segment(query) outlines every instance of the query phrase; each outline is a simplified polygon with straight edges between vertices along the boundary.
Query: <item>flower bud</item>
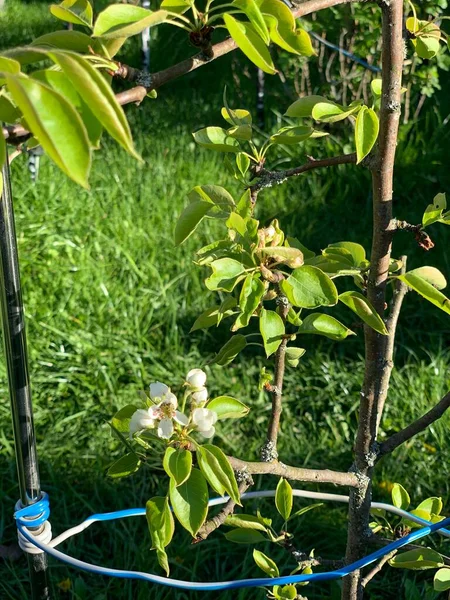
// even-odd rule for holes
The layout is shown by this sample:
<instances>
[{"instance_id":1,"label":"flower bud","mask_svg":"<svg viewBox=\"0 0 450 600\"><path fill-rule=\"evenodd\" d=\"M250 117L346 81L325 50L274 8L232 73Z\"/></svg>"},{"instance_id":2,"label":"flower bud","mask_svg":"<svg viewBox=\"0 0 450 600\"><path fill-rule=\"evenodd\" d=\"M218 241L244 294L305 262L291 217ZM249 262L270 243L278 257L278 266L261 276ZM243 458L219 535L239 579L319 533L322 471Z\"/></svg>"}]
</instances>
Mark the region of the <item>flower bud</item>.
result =
<instances>
[{"instance_id":1,"label":"flower bud","mask_svg":"<svg viewBox=\"0 0 450 600\"><path fill-rule=\"evenodd\" d=\"M208 391L206 387L203 387L192 394L192 400L197 404L201 404L207 401L208 397Z\"/></svg>"},{"instance_id":2,"label":"flower bud","mask_svg":"<svg viewBox=\"0 0 450 600\"><path fill-rule=\"evenodd\" d=\"M206 373L200 369L193 369L188 372L186 379L186 383L190 386L196 390L201 390L205 385L207 377Z\"/></svg>"}]
</instances>

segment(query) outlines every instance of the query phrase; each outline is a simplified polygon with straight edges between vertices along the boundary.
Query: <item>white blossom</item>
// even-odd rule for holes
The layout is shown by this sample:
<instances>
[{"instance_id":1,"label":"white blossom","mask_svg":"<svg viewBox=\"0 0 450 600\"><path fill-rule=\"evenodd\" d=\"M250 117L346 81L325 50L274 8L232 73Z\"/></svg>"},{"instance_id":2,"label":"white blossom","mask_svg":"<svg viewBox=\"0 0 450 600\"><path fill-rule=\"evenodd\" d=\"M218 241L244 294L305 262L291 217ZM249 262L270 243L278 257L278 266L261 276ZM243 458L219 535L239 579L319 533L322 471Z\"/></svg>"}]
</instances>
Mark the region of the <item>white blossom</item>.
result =
<instances>
[{"instance_id":1,"label":"white blossom","mask_svg":"<svg viewBox=\"0 0 450 600\"><path fill-rule=\"evenodd\" d=\"M200 390L200 389L204 388L206 382L207 376L203 370L197 368L189 371L186 377L186 383L190 386L196 390Z\"/></svg>"},{"instance_id":2,"label":"white blossom","mask_svg":"<svg viewBox=\"0 0 450 600\"><path fill-rule=\"evenodd\" d=\"M129 435L131 439L136 432L146 429L151 429L155 427L155 421L150 413L150 409L137 409L133 414L130 421L129 428Z\"/></svg>"},{"instance_id":3,"label":"white blossom","mask_svg":"<svg viewBox=\"0 0 450 600\"><path fill-rule=\"evenodd\" d=\"M192 400L197 404L201 404L207 401L208 397L208 391L206 387L203 387L198 390L192 394Z\"/></svg>"},{"instance_id":4,"label":"white blossom","mask_svg":"<svg viewBox=\"0 0 450 600\"><path fill-rule=\"evenodd\" d=\"M174 421L184 426L188 424L188 419L184 414L177 410L178 402L174 394L169 391L162 397L162 401L158 404L150 407L148 411L152 419L157 420L157 433L160 438L165 439L170 439L174 431L173 421Z\"/></svg>"},{"instance_id":5,"label":"white blossom","mask_svg":"<svg viewBox=\"0 0 450 600\"><path fill-rule=\"evenodd\" d=\"M214 435L215 431L214 425L217 421L218 417L216 412L205 408L195 408L192 414L192 420L195 426L197 431L202 434L206 438L210 438Z\"/></svg>"}]
</instances>

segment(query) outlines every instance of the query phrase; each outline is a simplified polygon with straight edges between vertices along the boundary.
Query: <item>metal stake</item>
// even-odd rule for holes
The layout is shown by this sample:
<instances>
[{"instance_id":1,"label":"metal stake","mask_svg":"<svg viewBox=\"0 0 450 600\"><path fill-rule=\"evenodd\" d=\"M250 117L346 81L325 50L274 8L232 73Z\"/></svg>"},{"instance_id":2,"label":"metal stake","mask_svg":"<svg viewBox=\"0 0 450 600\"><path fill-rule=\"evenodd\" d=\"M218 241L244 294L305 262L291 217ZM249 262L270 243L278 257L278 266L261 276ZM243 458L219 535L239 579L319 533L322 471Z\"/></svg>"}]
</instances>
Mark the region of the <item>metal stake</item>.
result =
<instances>
[{"instance_id":1,"label":"metal stake","mask_svg":"<svg viewBox=\"0 0 450 600\"><path fill-rule=\"evenodd\" d=\"M21 291L18 256L14 219L9 165L7 160L2 170L3 178L3 190L0 205L0 297L4 347L7 366L9 387L15 444L15 450L21 503L25 507L39 500L41 494L34 429L30 383L28 365L24 314ZM43 553L34 555L27 553L33 600L46 600L50 598L47 580L47 556Z\"/></svg>"}]
</instances>

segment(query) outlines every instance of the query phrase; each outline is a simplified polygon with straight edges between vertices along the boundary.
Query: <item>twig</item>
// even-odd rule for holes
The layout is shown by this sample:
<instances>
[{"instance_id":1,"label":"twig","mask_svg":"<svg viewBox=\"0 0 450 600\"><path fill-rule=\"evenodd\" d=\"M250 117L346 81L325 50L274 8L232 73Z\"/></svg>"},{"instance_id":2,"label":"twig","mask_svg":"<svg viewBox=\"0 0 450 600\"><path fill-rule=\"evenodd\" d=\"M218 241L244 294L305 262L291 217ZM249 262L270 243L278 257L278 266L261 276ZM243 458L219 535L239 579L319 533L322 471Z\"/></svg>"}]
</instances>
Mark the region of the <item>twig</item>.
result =
<instances>
[{"instance_id":1,"label":"twig","mask_svg":"<svg viewBox=\"0 0 450 600\"><path fill-rule=\"evenodd\" d=\"M290 177L294 177L306 172L314 169L333 166L343 164L356 164L356 156L355 152L350 154L344 155L317 160L310 158L307 163L298 167L280 171L269 171L261 168L257 175L258 180L251 188L252 193L256 193L265 188L280 184Z\"/></svg>"},{"instance_id":2,"label":"twig","mask_svg":"<svg viewBox=\"0 0 450 600\"><path fill-rule=\"evenodd\" d=\"M394 434L379 446L378 459L392 452L402 444L406 442L419 433L423 431L442 416L450 406L450 391L440 400L441 401L421 417L400 431Z\"/></svg>"},{"instance_id":3,"label":"twig","mask_svg":"<svg viewBox=\"0 0 450 600\"><path fill-rule=\"evenodd\" d=\"M252 462L243 460L228 456L228 460L235 471L241 471L250 475L273 475L296 481L334 484L339 486L354 487L358 487L358 479L354 473L348 472L348 473L329 470L311 469L289 466L279 462Z\"/></svg>"},{"instance_id":4,"label":"twig","mask_svg":"<svg viewBox=\"0 0 450 600\"><path fill-rule=\"evenodd\" d=\"M396 555L397 551L398 550L394 550L384 556L378 563L361 581L361 585L364 589L367 585L382 569L391 558Z\"/></svg>"},{"instance_id":5,"label":"twig","mask_svg":"<svg viewBox=\"0 0 450 600\"><path fill-rule=\"evenodd\" d=\"M287 550L298 564L302 568L322 566L332 570L339 569L346 565L343 559L338 560L326 559L320 557L311 557L306 553L298 550L293 544L290 539L286 539L285 541L281 542L281 546Z\"/></svg>"},{"instance_id":6,"label":"twig","mask_svg":"<svg viewBox=\"0 0 450 600\"><path fill-rule=\"evenodd\" d=\"M397 324L404 298L408 290L408 286L399 279L394 282L394 290L391 310L388 318L386 321L386 326L389 333L386 346L386 366L384 375L387 387L393 367L393 359ZM378 399L377 414L377 433L380 426L387 394L381 394ZM403 275L406 271L407 257L404 255L400 257L402 264L400 272Z\"/></svg>"},{"instance_id":7,"label":"twig","mask_svg":"<svg viewBox=\"0 0 450 600\"><path fill-rule=\"evenodd\" d=\"M205 540L206 540L209 535L223 524L228 516L232 514L236 505L234 501L230 499L219 514L206 521L197 534L196 539L191 543L196 544ZM251 477L246 477L239 485L239 496L246 492L249 487L254 484Z\"/></svg>"},{"instance_id":8,"label":"twig","mask_svg":"<svg viewBox=\"0 0 450 600\"><path fill-rule=\"evenodd\" d=\"M269 462L278 459L277 444L282 408L282 396L285 368L285 358L288 338L283 338L275 355L274 383L271 387L272 401L272 408L268 428L267 437L265 442L261 449L260 455L262 461ZM277 298L280 317L285 325L288 313L290 309L290 305L287 299L281 292L277 284Z\"/></svg>"}]
</instances>

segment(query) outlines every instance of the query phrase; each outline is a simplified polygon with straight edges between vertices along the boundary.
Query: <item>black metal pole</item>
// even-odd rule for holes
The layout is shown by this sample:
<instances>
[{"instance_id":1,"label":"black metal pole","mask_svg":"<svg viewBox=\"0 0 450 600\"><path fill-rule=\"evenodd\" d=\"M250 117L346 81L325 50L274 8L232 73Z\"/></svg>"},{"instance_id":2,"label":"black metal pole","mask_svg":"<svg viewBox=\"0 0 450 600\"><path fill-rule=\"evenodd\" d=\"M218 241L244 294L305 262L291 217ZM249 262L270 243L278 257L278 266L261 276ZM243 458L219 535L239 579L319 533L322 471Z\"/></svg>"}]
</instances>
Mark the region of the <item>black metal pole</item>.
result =
<instances>
[{"instance_id":1,"label":"black metal pole","mask_svg":"<svg viewBox=\"0 0 450 600\"><path fill-rule=\"evenodd\" d=\"M0 205L0 292L1 314L5 355L7 367L13 426L18 477L21 503L25 506L35 503L41 495L32 407L31 392L28 365L24 314L21 291L17 245L15 229L9 165L7 161L2 170L3 178L3 189ZM50 597L47 580L47 556L43 554L27 554L32 592L31 596L32 600L46 600Z\"/></svg>"}]
</instances>

